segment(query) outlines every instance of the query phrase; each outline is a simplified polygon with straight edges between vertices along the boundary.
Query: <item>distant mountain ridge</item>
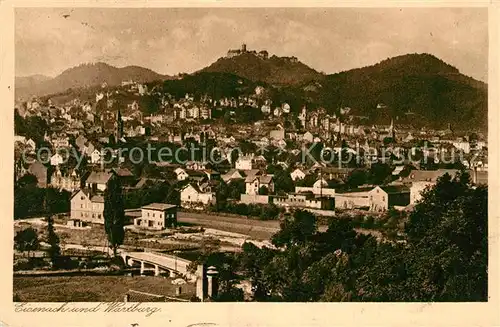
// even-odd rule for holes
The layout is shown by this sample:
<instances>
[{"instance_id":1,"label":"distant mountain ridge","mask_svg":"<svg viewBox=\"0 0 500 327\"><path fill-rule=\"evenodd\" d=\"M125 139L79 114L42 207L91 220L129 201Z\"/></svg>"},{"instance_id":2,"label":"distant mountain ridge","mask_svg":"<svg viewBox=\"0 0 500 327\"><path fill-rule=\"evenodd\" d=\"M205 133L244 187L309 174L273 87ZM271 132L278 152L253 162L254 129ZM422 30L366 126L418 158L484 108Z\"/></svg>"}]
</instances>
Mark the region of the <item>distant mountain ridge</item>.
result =
<instances>
[{"instance_id":1,"label":"distant mountain ridge","mask_svg":"<svg viewBox=\"0 0 500 327\"><path fill-rule=\"evenodd\" d=\"M22 97L37 96L56 93L64 91L70 88L85 88L106 83L111 86L115 86L120 85L123 80L131 80L144 83L159 80L169 79L169 77L157 73L150 69L137 66L129 66L118 68L102 62L97 63L83 64L66 70L54 78L42 78L34 76L22 77L16 77L16 97Z\"/></svg>"},{"instance_id":2,"label":"distant mountain ridge","mask_svg":"<svg viewBox=\"0 0 500 327\"><path fill-rule=\"evenodd\" d=\"M325 107L340 107L347 106L352 108L354 114L368 117L371 122L388 122L392 118L415 124L421 123L428 126L443 127L448 123L463 128L487 128L488 107L487 98L487 84L462 74L454 67L431 54L408 54L387 59L375 65L350 70L326 76L321 82L305 83L294 91L310 101ZM381 110L379 104L383 104L384 110Z\"/></svg>"},{"instance_id":3,"label":"distant mountain ridge","mask_svg":"<svg viewBox=\"0 0 500 327\"><path fill-rule=\"evenodd\" d=\"M288 102L295 113L305 104L308 108L323 107L330 113L338 113L341 107L351 107L350 115L368 117L367 124L389 123L392 118L398 123L441 128L450 123L458 128L486 130L488 125L488 84L462 74L455 67L430 54L408 54L386 59L374 65L327 75L318 72L302 63L295 57L269 57L261 52L236 50L199 71L174 78L161 75L149 69L133 66L118 68L102 63L81 65L67 70L53 79L42 76L16 78L16 97L21 94L49 95L71 89L100 85L103 81L112 86L120 85L122 81L131 79L143 83L169 80L163 83L164 92L174 93L182 96L186 93L232 96L252 93L256 85L265 86L275 103Z\"/></svg>"}]
</instances>

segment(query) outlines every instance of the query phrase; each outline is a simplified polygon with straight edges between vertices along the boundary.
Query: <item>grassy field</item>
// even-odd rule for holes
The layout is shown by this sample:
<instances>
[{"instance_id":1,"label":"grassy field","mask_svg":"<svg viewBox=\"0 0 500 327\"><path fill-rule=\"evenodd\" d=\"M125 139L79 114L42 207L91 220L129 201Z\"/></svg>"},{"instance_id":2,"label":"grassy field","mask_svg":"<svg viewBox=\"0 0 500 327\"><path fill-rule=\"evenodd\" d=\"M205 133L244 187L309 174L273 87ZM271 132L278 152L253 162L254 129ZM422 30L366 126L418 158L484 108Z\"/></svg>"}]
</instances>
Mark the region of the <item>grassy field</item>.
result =
<instances>
[{"instance_id":1,"label":"grassy field","mask_svg":"<svg viewBox=\"0 0 500 327\"><path fill-rule=\"evenodd\" d=\"M131 289L138 291L174 297L176 286L172 284L170 278L147 276L142 277L138 276L131 277L123 276L58 276L56 277L14 277L14 294L17 294L19 301L28 302L110 302L117 301L122 302L125 294ZM188 299L195 293L195 286L191 284L184 284L182 287L182 293L181 298Z\"/></svg>"},{"instance_id":2,"label":"grassy field","mask_svg":"<svg viewBox=\"0 0 500 327\"><path fill-rule=\"evenodd\" d=\"M178 212L178 221L181 223L187 223L200 226L207 227L224 231L244 234L258 240L267 240L271 238L273 234L279 230L279 221L263 221L245 218L221 216L209 214L184 212Z\"/></svg>"}]
</instances>

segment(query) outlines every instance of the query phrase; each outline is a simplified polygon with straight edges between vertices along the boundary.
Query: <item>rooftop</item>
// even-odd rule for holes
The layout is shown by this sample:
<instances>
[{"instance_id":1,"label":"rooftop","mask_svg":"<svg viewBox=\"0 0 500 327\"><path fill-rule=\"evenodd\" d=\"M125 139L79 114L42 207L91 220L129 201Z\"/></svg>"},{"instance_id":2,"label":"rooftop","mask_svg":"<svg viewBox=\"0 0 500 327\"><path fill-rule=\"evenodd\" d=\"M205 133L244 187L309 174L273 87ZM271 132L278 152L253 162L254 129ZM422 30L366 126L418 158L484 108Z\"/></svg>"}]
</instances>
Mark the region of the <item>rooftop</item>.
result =
<instances>
[{"instance_id":1,"label":"rooftop","mask_svg":"<svg viewBox=\"0 0 500 327\"><path fill-rule=\"evenodd\" d=\"M92 196L91 201L92 202L100 203L104 203L104 197L99 195L94 195L96 196Z\"/></svg>"},{"instance_id":2,"label":"rooftop","mask_svg":"<svg viewBox=\"0 0 500 327\"><path fill-rule=\"evenodd\" d=\"M112 176L112 174L107 172L97 172L93 171L89 176L86 181L86 183L94 184L106 184Z\"/></svg>"},{"instance_id":3,"label":"rooftop","mask_svg":"<svg viewBox=\"0 0 500 327\"><path fill-rule=\"evenodd\" d=\"M175 205L163 203L152 203L141 207L141 209L158 210L162 211L177 207Z\"/></svg>"}]
</instances>

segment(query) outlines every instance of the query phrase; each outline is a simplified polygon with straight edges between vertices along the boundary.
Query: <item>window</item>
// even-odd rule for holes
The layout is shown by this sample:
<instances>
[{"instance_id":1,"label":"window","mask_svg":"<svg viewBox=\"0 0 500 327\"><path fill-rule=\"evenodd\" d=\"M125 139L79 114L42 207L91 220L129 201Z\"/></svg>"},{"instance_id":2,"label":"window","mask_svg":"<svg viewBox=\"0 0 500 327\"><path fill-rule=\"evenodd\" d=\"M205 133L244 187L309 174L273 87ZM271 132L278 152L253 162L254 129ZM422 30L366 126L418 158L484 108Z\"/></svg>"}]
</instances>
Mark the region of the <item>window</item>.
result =
<instances>
[{"instance_id":1,"label":"window","mask_svg":"<svg viewBox=\"0 0 500 327\"><path fill-rule=\"evenodd\" d=\"M92 217L93 218L95 218L95 214L93 212Z\"/></svg>"},{"instance_id":2,"label":"window","mask_svg":"<svg viewBox=\"0 0 500 327\"><path fill-rule=\"evenodd\" d=\"M152 217L154 218L155 217L155 213L153 213Z\"/></svg>"},{"instance_id":3,"label":"window","mask_svg":"<svg viewBox=\"0 0 500 327\"><path fill-rule=\"evenodd\" d=\"M159 218L163 218L163 216L161 212L159 215Z\"/></svg>"},{"instance_id":4,"label":"window","mask_svg":"<svg viewBox=\"0 0 500 327\"><path fill-rule=\"evenodd\" d=\"M150 215L150 213L148 211L147 214L148 218Z\"/></svg>"},{"instance_id":5,"label":"window","mask_svg":"<svg viewBox=\"0 0 500 327\"><path fill-rule=\"evenodd\" d=\"M81 208L83 208L83 204L81 204Z\"/></svg>"},{"instance_id":6,"label":"window","mask_svg":"<svg viewBox=\"0 0 500 327\"><path fill-rule=\"evenodd\" d=\"M80 213L80 216L83 217L83 213Z\"/></svg>"},{"instance_id":7,"label":"window","mask_svg":"<svg viewBox=\"0 0 500 327\"><path fill-rule=\"evenodd\" d=\"M102 217L102 215L100 214L98 214L98 218L101 219Z\"/></svg>"}]
</instances>

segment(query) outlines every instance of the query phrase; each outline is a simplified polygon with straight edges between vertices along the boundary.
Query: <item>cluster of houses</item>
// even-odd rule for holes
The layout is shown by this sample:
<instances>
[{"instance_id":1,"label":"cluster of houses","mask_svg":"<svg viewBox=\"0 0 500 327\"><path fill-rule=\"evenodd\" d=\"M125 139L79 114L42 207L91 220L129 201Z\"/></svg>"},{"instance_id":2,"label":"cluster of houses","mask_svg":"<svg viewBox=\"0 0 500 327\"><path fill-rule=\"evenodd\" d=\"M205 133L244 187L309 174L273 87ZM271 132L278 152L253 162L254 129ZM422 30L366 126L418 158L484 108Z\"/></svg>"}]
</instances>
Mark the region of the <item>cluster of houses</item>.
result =
<instances>
[{"instance_id":1,"label":"cluster of houses","mask_svg":"<svg viewBox=\"0 0 500 327\"><path fill-rule=\"evenodd\" d=\"M206 96L196 99L189 93L177 100L167 94L160 94L132 81L123 81L122 88L128 93L141 96L154 94L161 97L160 109L157 114L144 115L137 99L121 105L116 111L118 91L110 92L105 84L96 95L95 102L72 100L61 106L34 100L17 107L20 117L39 116L50 125L51 133L44 136L44 145L50 145L53 151L45 161L33 160L27 163L19 159L19 153L26 153L33 158L40 146L34 139L20 135L15 135L14 142L16 153L15 173L17 180L28 172L37 178L39 187L54 187L72 192L71 205L71 219L99 223L103 222L104 199L103 194L110 178L119 178L125 190L141 188L149 181L147 177L137 177L125 168L105 169L99 168L104 158L103 147L109 145L111 134L117 142L126 143L131 137L152 142L168 142L184 145L187 139L201 143L208 139L214 141L227 163L227 169L213 166L206 162L192 161L182 164L170 164L161 168L171 169L173 180L167 182L179 184L180 202L181 207L202 210L217 204L217 190L219 183L244 182L244 192L237 201L247 204L272 204L288 208L304 208L317 211L331 211L335 209L362 209L379 212L393 208L411 208L421 197L421 192L434 184L439 177L447 173L453 176L459 171L455 169L421 170L419 166L406 177L399 178L387 185L364 185L355 189L329 187L329 180L345 181L355 168L341 168L323 163L299 163L297 157L301 152L300 147L318 143L338 154L344 151L352 156L366 158L372 149L380 150L369 159L380 159L381 149L389 143L400 147L410 155L417 151L437 163L455 151L462 155L461 165L470 170L474 184L487 184L487 144L482 136L471 138L468 134L452 132L451 127L441 131L425 129L416 130L408 126L395 125L391 119L390 125L374 126L359 123L367 118L350 115L350 108L345 107L335 114L330 114L323 108L308 110L305 106L295 114L287 102L273 104L262 86L256 86L254 94L216 99ZM161 229L174 224L175 208L168 204L152 204L142 208L141 215L134 218L134 224L142 228ZM250 125L224 124L201 124L200 121L212 119L213 110L224 107L235 115L239 115L237 107L248 106L266 115L267 119ZM277 194L275 176L266 172L270 164L280 166L289 173L295 187L293 192ZM270 162L255 149L241 154L233 161L230 150L238 147L244 142L264 151L272 145L288 158ZM74 149L84 156L93 169L87 176L81 176L75 167L68 165L66 155ZM313 174L316 181L307 187L298 182ZM393 175L400 176L403 165L395 167ZM245 47L230 54L235 55L247 52ZM359 164L369 168L371 160ZM124 162L125 158L118 158L118 166ZM422 146L422 141L427 141L430 146ZM109 155L117 156L117 150ZM183 124L194 121L198 124Z\"/></svg>"}]
</instances>

